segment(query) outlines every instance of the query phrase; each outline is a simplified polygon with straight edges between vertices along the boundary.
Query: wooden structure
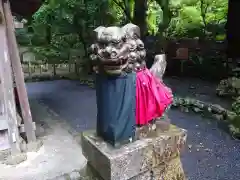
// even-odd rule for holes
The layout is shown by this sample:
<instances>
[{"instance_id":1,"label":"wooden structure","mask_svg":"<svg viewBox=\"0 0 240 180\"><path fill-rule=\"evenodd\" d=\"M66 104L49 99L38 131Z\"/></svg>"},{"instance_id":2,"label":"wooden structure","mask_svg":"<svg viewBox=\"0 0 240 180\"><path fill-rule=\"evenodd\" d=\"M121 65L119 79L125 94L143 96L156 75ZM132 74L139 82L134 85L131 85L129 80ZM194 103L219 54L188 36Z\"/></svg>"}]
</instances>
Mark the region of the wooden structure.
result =
<instances>
[{"instance_id":1,"label":"wooden structure","mask_svg":"<svg viewBox=\"0 0 240 180\"><path fill-rule=\"evenodd\" d=\"M240 15L239 6L240 8L240 1L234 0L229 0L228 3L228 9L227 22L225 28L226 28L227 38L227 54L228 58L232 58L232 60L240 66L240 53L239 49L240 39L240 33L239 35L240 27L238 26L236 26L236 20Z\"/></svg>"},{"instance_id":2,"label":"wooden structure","mask_svg":"<svg viewBox=\"0 0 240 180\"><path fill-rule=\"evenodd\" d=\"M27 138L27 143L35 142L36 140L35 132L28 100L26 89L24 81L24 76L20 60L15 34L14 23L10 6L10 2L7 0L0 0L0 13L1 17L0 28L0 35L1 39L0 46L0 86L0 150L11 150L11 155L21 153L20 142L20 133L25 133ZM22 118L18 118L18 114L16 110L16 105L14 93L14 84L15 82L17 95L19 101L21 114Z\"/></svg>"},{"instance_id":3,"label":"wooden structure","mask_svg":"<svg viewBox=\"0 0 240 180\"><path fill-rule=\"evenodd\" d=\"M45 0L9 0L10 4L11 4L11 8L12 12L13 13L26 18L29 17L31 17L38 9L44 1Z\"/></svg>"}]
</instances>

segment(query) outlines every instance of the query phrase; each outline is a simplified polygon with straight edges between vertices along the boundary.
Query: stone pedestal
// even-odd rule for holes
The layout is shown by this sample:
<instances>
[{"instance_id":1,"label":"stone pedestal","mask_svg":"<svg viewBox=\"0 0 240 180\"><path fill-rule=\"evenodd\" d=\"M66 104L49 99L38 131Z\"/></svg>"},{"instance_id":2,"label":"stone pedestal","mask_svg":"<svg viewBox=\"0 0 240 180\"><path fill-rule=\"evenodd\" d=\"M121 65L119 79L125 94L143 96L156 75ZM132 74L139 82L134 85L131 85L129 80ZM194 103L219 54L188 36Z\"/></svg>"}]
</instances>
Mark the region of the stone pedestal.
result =
<instances>
[{"instance_id":1,"label":"stone pedestal","mask_svg":"<svg viewBox=\"0 0 240 180\"><path fill-rule=\"evenodd\" d=\"M185 178L180 159L179 157L180 151L184 146L186 141L187 134L185 130L176 127L171 125L170 130L166 132L155 131L155 133L151 132L150 135L133 142L126 145L122 145L120 148L115 148L105 142L100 138L96 136L95 132L89 131L83 133L82 140L82 145L83 153L92 167L103 180L163 180L184 180Z\"/></svg>"}]
</instances>

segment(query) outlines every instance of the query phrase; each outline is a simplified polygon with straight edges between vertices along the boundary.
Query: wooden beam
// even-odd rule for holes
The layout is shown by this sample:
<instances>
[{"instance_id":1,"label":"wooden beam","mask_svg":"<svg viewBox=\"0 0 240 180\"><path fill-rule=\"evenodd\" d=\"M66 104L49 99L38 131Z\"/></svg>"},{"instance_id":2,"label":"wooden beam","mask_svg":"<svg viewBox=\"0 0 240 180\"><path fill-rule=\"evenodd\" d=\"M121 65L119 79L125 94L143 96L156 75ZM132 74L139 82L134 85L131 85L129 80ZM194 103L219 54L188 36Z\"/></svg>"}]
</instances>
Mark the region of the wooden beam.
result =
<instances>
[{"instance_id":1,"label":"wooden beam","mask_svg":"<svg viewBox=\"0 0 240 180\"><path fill-rule=\"evenodd\" d=\"M7 122L8 126L8 137L9 143L11 146L11 151L12 155L16 154L21 153L20 146L19 135L16 110L15 103L15 101L13 91L13 83L11 65L9 54L7 38L6 31L6 25L4 19L2 17L2 21L0 25L0 39L1 37L0 46L0 76L2 85L3 101L3 113L6 117ZM0 0L0 12L2 16L3 17L3 9L2 4L3 6L2 0Z\"/></svg>"},{"instance_id":2,"label":"wooden beam","mask_svg":"<svg viewBox=\"0 0 240 180\"><path fill-rule=\"evenodd\" d=\"M16 41L14 25L13 18L11 12L9 1L8 0L3 3L3 7L7 26L7 32L8 44L10 52L10 58L12 65L14 75L18 94L19 99L25 128L28 143L36 141L36 137L34 129L32 122L32 117L29 104L27 93L24 80L24 75L22 69L18 48L17 41Z\"/></svg>"},{"instance_id":3,"label":"wooden beam","mask_svg":"<svg viewBox=\"0 0 240 180\"><path fill-rule=\"evenodd\" d=\"M8 130L8 121L6 116L0 116L0 131L4 130ZM25 129L24 124L19 124L18 122L19 133L25 133L26 132ZM34 130L36 130L36 125L34 121L32 125L33 125Z\"/></svg>"}]
</instances>

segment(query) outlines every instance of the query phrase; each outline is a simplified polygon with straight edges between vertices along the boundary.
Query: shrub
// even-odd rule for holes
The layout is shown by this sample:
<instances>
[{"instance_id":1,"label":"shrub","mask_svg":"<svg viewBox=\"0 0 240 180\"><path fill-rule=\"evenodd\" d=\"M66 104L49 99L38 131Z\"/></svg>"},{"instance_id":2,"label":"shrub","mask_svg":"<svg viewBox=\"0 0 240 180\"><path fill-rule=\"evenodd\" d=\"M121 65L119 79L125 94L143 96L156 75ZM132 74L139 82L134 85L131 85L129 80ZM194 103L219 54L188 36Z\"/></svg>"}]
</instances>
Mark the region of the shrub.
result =
<instances>
[{"instance_id":1,"label":"shrub","mask_svg":"<svg viewBox=\"0 0 240 180\"><path fill-rule=\"evenodd\" d=\"M235 77L230 77L232 78L225 79L220 81L219 85L217 87L216 91L217 95L222 96L232 97L236 97L240 96L240 79Z\"/></svg>"}]
</instances>

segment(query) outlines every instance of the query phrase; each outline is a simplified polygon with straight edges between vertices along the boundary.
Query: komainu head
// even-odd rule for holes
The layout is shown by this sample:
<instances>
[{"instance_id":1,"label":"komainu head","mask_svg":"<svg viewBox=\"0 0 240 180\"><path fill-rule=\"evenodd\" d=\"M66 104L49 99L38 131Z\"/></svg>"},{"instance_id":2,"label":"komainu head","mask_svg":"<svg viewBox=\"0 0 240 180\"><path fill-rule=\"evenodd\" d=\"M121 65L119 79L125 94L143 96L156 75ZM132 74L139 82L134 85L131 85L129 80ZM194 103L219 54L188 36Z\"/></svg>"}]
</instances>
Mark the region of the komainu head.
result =
<instances>
[{"instance_id":1,"label":"komainu head","mask_svg":"<svg viewBox=\"0 0 240 180\"><path fill-rule=\"evenodd\" d=\"M140 31L139 27L135 25L130 23L122 27L118 27L114 26L110 27L104 27L100 26L94 30L96 42L90 46L90 51L91 55L90 56L91 60L93 60L98 69L99 72L103 71L108 74L120 74L123 72L130 72L135 71L142 66L145 66L145 60L146 52L144 47L144 43L140 39Z\"/></svg>"}]
</instances>

